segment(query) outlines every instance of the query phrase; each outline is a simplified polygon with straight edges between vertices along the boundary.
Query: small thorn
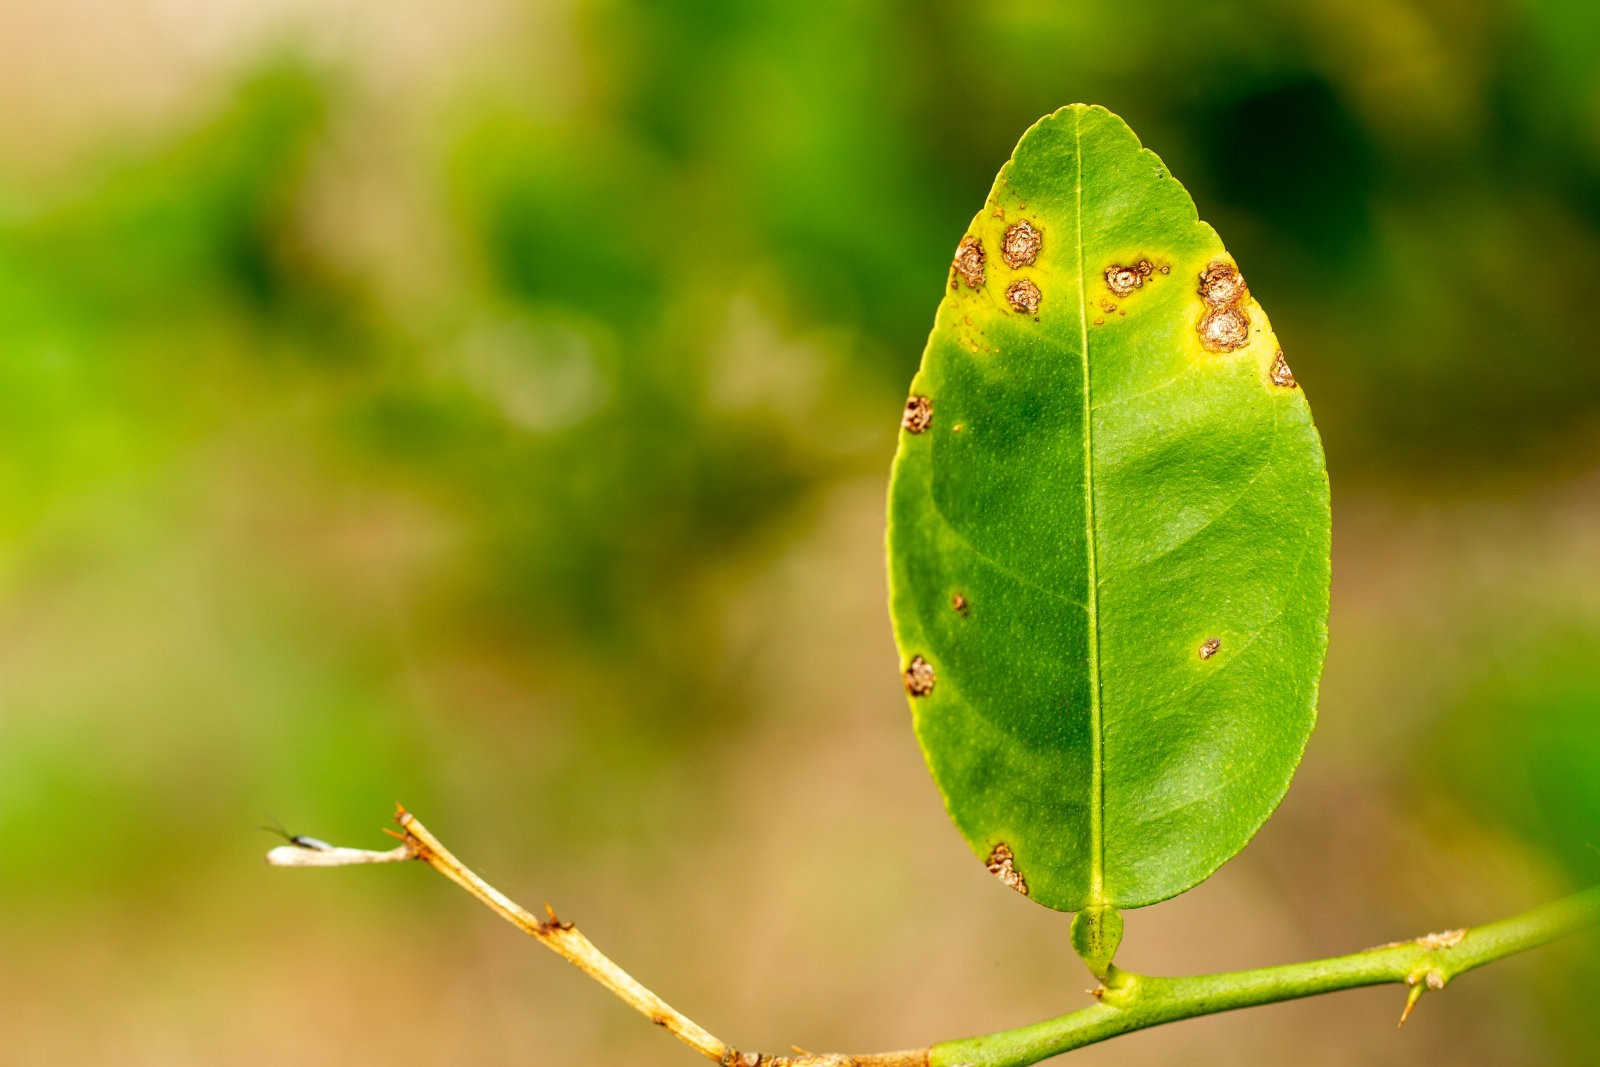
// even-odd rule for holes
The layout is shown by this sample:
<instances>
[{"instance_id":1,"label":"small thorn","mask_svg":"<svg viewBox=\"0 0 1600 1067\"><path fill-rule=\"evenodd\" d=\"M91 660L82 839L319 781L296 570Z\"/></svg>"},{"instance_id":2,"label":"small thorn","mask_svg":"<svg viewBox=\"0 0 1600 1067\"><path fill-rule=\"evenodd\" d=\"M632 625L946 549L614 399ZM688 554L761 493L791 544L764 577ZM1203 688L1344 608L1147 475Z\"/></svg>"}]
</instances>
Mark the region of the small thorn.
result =
<instances>
[{"instance_id":1,"label":"small thorn","mask_svg":"<svg viewBox=\"0 0 1600 1067\"><path fill-rule=\"evenodd\" d=\"M403 832L397 831L387 827L383 827L380 831L393 838L403 842L407 840L407 836Z\"/></svg>"},{"instance_id":2,"label":"small thorn","mask_svg":"<svg viewBox=\"0 0 1600 1067\"><path fill-rule=\"evenodd\" d=\"M547 903L544 905L548 918L553 925L559 922L552 906Z\"/></svg>"},{"instance_id":3,"label":"small thorn","mask_svg":"<svg viewBox=\"0 0 1600 1067\"><path fill-rule=\"evenodd\" d=\"M1403 1028L1419 1000L1420 1000L1427 987L1421 983L1413 983L1410 988L1402 1014L1397 1025L1397 1029Z\"/></svg>"},{"instance_id":4,"label":"small thorn","mask_svg":"<svg viewBox=\"0 0 1600 1067\"><path fill-rule=\"evenodd\" d=\"M410 814L400 801L396 801L395 805L396 809L395 820L403 825Z\"/></svg>"}]
</instances>

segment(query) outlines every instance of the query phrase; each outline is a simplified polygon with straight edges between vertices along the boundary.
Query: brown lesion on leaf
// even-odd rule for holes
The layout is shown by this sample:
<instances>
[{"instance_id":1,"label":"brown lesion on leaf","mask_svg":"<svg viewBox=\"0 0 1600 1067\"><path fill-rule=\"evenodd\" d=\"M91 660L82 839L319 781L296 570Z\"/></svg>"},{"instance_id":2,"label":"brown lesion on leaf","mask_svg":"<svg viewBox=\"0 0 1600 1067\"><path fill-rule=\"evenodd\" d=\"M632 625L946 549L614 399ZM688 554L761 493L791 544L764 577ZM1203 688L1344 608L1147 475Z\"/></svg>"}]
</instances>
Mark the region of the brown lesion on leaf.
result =
<instances>
[{"instance_id":1,"label":"brown lesion on leaf","mask_svg":"<svg viewBox=\"0 0 1600 1067\"><path fill-rule=\"evenodd\" d=\"M912 434L920 434L926 430L931 423L933 411L930 397L920 395L911 395L906 402L900 426Z\"/></svg>"},{"instance_id":2,"label":"brown lesion on leaf","mask_svg":"<svg viewBox=\"0 0 1600 1067\"><path fill-rule=\"evenodd\" d=\"M915 655L910 661L902 674L906 690L913 697L925 696L933 691L936 680L934 668L923 656Z\"/></svg>"},{"instance_id":3,"label":"brown lesion on leaf","mask_svg":"<svg viewBox=\"0 0 1600 1067\"><path fill-rule=\"evenodd\" d=\"M1213 310L1221 310L1235 306L1248 295L1248 289L1244 279L1235 266L1223 260L1213 260L1199 276L1198 294L1206 305Z\"/></svg>"},{"instance_id":4,"label":"brown lesion on leaf","mask_svg":"<svg viewBox=\"0 0 1600 1067\"><path fill-rule=\"evenodd\" d=\"M1202 345L1210 352L1229 352L1244 346L1249 340L1250 321L1246 312L1240 307L1228 307L1208 311L1202 318L1197 328Z\"/></svg>"},{"instance_id":5,"label":"brown lesion on leaf","mask_svg":"<svg viewBox=\"0 0 1600 1067\"><path fill-rule=\"evenodd\" d=\"M1001 246L1001 257L1009 268L1018 269L1033 265L1039 256L1042 246L1042 232L1026 220L1020 220L1007 228L1003 234Z\"/></svg>"},{"instance_id":6,"label":"brown lesion on leaf","mask_svg":"<svg viewBox=\"0 0 1600 1067\"><path fill-rule=\"evenodd\" d=\"M981 239L971 234L962 238L954 257L952 264L951 288L955 290L960 282L965 282L970 289L977 290L983 286L986 278L986 255Z\"/></svg>"},{"instance_id":7,"label":"brown lesion on leaf","mask_svg":"<svg viewBox=\"0 0 1600 1067\"><path fill-rule=\"evenodd\" d=\"M969 601L962 593L956 593L952 596L951 603L952 609L962 617L966 617L970 609Z\"/></svg>"},{"instance_id":8,"label":"brown lesion on leaf","mask_svg":"<svg viewBox=\"0 0 1600 1067\"><path fill-rule=\"evenodd\" d=\"M1113 264L1105 269L1104 277L1107 288L1116 296L1126 296L1144 287L1146 280L1157 270L1148 258L1142 257L1130 265Z\"/></svg>"},{"instance_id":9,"label":"brown lesion on leaf","mask_svg":"<svg viewBox=\"0 0 1600 1067\"><path fill-rule=\"evenodd\" d=\"M1006 842L1000 842L994 846L986 862L987 869L1003 883L1026 897L1029 891L1026 881L1015 865L1015 858L1011 848Z\"/></svg>"},{"instance_id":10,"label":"brown lesion on leaf","mask_svg":"<svg viewBox=\"0 0 1600 1067\"><path fill-rule=\"evenodd\" d=\"M1277 386L1291 389L1296 388L1297 382L1285 359L1283 352L1280 348L1275 354L1274 360L1270 372L1270 381Z\"/></svg>"},{"instance_id":11,"label":"brown lesion on leaf","mask_svg":"<svg viewBox=\"0 0 1600 1067\"><path fill-rule=\"evenodd\" d=\"M1200 275L1197 292L1206 308L1196 326L1202 346L1213 352L1229 352L1244 346L1249 340L1250 318L1242 305L1248 296L1248 289L1242 276L1232 264L1222 260L1213 260Z\"/></svg>"},{"instance_id":12,"label":"brown lesion on leaf","mask_svg":"<svg viewBox=\"0 0 1600 1067\"><path fill-rule=\"evenodd\" d=\"M1011 284L1006 291L1006 299L1014 311L1027 315L1035 315L1038 310L1042 294L1037 285L1029 279L1019 279Z\"/></svg>"},{"instance_id":13,"label":"brown lesion on leaf","mask_svg":"<svg viewBox=\"0 0 1600 1067\"><path fill-rule=\"evenodd\" d=\"M1220 638L1212 637L1204 641L1200 647L1198 653L1200 659L1204 660L1208 660L1214 656L1220 650L1221 644Z\"/></svg>"}]
</instances>

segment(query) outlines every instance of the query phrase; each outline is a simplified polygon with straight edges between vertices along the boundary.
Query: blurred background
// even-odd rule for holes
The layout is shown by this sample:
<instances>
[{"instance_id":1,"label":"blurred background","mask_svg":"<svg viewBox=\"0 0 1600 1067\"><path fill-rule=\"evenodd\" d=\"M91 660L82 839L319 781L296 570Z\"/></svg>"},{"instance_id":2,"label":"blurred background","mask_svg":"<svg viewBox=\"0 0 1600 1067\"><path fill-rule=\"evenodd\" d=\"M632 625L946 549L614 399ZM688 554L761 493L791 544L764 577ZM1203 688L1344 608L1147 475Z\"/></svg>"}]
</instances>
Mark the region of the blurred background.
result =
<instances>
[{"instance_id":1,"label":"blurred background","mask_svg":"<svg viewBox=\"0 0 1600 1067\"><path fill-rule=\"evenodd\" d=\"M1266 305L1323 428L1336 502L1333 632L1319 726L1287 803L1242 856L1184 898L1128 915L1127 966L1172 973L1303 959L1511 913L1600 878L1600 26L1589 3L1416 0L1258 5L957 3L299 0L20 0L0 11L0 1005L0 1047L18 1064L695 1063L683 1050L420 866L316 873L265 869L266 819L342 843L374 846L398 798L511 896L555 908L681 1009L740 1047L874 1050L1015 1026L1087 1003L1065 920L999 887L949 826L910 731L884 606L881 503L900 410L958 238L1020 133L1042 113L1080 99L1117 110L1187 185ZM1075 1053L1081 1064L1593 1063L1598 946L1577 939L1465 978L1394 1032L1403 994L1390 987L1188 1023Z\"/></svg>"}]
</instances>

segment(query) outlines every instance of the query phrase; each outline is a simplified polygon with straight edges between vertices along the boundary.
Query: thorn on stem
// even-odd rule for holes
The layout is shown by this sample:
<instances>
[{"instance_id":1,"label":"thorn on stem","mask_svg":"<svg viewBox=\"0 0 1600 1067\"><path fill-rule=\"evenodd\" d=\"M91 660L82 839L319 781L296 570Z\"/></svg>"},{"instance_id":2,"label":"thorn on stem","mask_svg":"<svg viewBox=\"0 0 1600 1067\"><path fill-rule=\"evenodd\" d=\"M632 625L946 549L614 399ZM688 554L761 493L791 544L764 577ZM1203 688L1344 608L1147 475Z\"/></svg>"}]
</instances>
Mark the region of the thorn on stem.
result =
<instances>
[{"instance_id":1,"label":"thorn on stem","mask_svg":"<svg viewBox=\"0 0 1600 1067\"><path fill-rule=\"evenodd\" d=\"M1424 992L1426 987L1421 983L1407 979L1410 984L1407 999L1396 1029L1404 1027L1411 1014Z\"/></svg>"}]
</instances>

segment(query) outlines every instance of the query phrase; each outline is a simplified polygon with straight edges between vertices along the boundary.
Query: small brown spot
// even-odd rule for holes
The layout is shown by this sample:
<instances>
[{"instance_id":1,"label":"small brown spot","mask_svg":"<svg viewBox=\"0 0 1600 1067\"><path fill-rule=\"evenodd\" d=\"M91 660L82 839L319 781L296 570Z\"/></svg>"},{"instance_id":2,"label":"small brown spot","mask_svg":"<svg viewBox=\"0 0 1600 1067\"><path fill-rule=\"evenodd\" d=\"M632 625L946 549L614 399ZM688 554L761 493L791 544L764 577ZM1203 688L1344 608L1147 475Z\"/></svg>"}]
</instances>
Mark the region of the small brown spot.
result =
<instances>
[{"instance_id":1,"label":"small brown spot","mask_svg":"<svg viewBox=\"0 0 1600 1067\"><path fill-rule=\"evenodd\" d=\"M913 434L920 434L926 430L931 423L933 411L930 398L922 395L912 395L907 399L901 423L902 428Z\"/></svg>"},{"instance_id":2,"label":"small brown spot","mask_svg":"<svg viewBox=\"0 0 1600 1067\"><path fill-rule=\"evenodd\" d=\"M661 1013L657 1012L652 1014L651 1021L654 1025L665 1027L668 1025L669 1021L668 1017Z\"/></svg>"},{"instance_id":3,"label":"small brown spot","mask_svg":"<svg viewBox=\"0 0 1600 1067\"><path fill-rule=\"evenodd\" d=\"M1208 660L1214 656L1220 649L1221 643L1219 638L1213 637L1208 639L1200 646L1199 653L1199 657L1203 660Z\"/></svg>"},{"instance_id":4,"label":"small brown spot","mask_svg":"<svg viewBox=\"0 0 1600 1067\"><path fill-rule=\"evenodd\" d=\"M1171 267L1167 264L1162 264L1157 269L1160 274L1165 275L1170 274Z\"/></svg>"},{"instance_id":5,"label":"small brown spot","mask_svg":"<svg viewBox=\"0 0 1600 1067\"><path fill-rule=\"evenodd\" d=\"M1106 284L1112 293L1118 296L1125 296L1143 287L1146 275L1134 266L1113 265L1105 269L1104 275Z\"/></svg>"},{"instance_id":6,"label":"small brown spot","mask_svg":"<svg viewBox=\"0 0 1600 1067\"><path fill-rule=\"evenodd\" d=\"M953 595L951 603L954 611L964 617L968 614L969 608L969 603L966 597L959 593Z\"/></svg>"},{"instance_id":7,"label":"small brown spot","mask_svg":"<svg viewBox=\"0 0 1600 1067\"><path fill-rule=\"evenodd\" d=\"M1104 318L1098 318L1093 320L1092 324L1097 326L1106 324Z\"/></svg>"},{"instance_id":8,"label":"small brown spot","mask_svg":"<svg viewBox=\"0 0 1600 1067\"><path fill-rule=\"evenodd\" d=\"M1006 885L1025 896L1028 895L1028 887L1022 875L1015 867L1013 852L1008 844L1001 842L996 845L989 855L986 865L989 872L994 875Z\"/></svg>"},{"instance_id":9,"label":"small brown spot","mask_svg":"<svg viewBox=\"0 0 1600 1067\"><path fill-rule=\"evenodd\" d=\"M1001 253L1003 261L1012 269L1018 269L1034 264L1042 248L1042 233L1027 221L1023 220L1009 226L1003 234Z\"/></svg>"},{"instance_id":10,"label":"small brown spot","mask_svg":"<svg viewBox=\"0 0 1600 1067\"><path fill-rule=\"evenodd\" d=\"M968 234L960 242L952 264L955 274L972 289L976 290L983 286L986 276L985 266L987 257L980 239ZM952 277L952 289L956 284L956 279Z\"/></svg>"},{"instance_id":11,"label":"small brown spot","mask_svg":"<svg viewBox=\"0 0 1600 1067\"><path fill-rule=\"evenodd\" d=\"M1148 259L1142 258L1134 265L1134 269L1143 277L1148 277L1154 270L1153 264Z\"/></svg>"},{"instance_id":12,"label":"small brown spot","mask_svg":"<svg viewBox=\"0 0 1600 1067\"><path fill-rule=\"evenodd\" d=\"M1234 351L1248 342L1249 318L1242 309L1234 306L1206 312L1197 327L1202 345L1209 351L1218 352Z\"/></svg>"},{"instance_id":13,"label":"small brown spot","mask_svg":"<svg viewBox=\"0 0 1600 1067\"><path fill-rule=\"evenodd\" d=\"M1221 260L1215 260L1199 276L1198 294L1210 308L1219 310L1231 307L1241 301L1249 293L1245 281L1234 265Z\"/></svg>"},{"instance_id":14,"label":"small brown spot","mask_svg":"<svg viewBox=\"0 0 1600 1067\"><path fill-rule=\"evenodd\" d=\"M1276 352L1270 374L1270 378L1273 384L1282 387L1293 389L1297 384L1293 374L1286 361L1281 349Z\"/></svg>"},{"instance_id":15,"label":"small brown spot","mask_svg":"<svg viewBox=\"0 0 1600 1067\"><path fill-rule=\"evenodd\" d=\"M1023 314L1032 315L1037 312L1042 295L1036 284L1027 279L1019 279L1007 288L1006 297L1013 310Z\"/></svg>"},{"instance_id":16,"label":"small brown spot","mask_svg":"<svg viewBox=\"0 0 1600 1067\"><path fill-rule=\"evenodd\" d=\"M1100 305L1101 309L1107 313L1111 313L1117 311L1117 304L1108 300L1101 300Z\"/></svg>"},{"instance_id":17,"label":"small brown spot","mask_svg":"<svg viewBox=\"0 0 1600 1067\"><path fill-rule=\"evenodd\" d=\"M903 673L905 687L908 693L914 697L925 696L933 691L935 684L935 672L933 666L921 656L917 655L913 657Z\"/></svg>"}]
</instances>

